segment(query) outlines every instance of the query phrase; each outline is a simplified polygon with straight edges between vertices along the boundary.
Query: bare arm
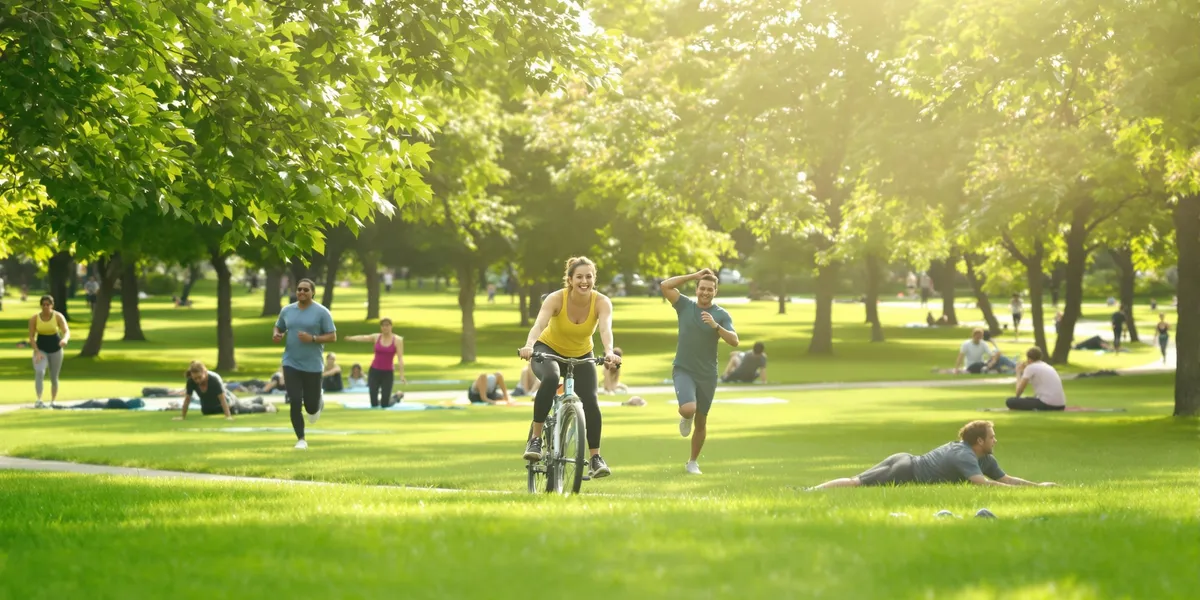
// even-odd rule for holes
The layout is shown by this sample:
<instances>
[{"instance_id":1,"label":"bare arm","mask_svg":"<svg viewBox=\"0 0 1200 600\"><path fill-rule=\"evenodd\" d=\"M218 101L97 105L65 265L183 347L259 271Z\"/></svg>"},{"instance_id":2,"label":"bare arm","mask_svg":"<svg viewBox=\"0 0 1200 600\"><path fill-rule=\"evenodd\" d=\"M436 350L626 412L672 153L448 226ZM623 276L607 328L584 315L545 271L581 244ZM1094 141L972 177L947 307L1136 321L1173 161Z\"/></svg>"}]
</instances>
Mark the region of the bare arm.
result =
<instances>
[{"instance_id":1,"label":"bare arm","mask_svg":"<svg viewBox=\"0 0 1200 600\"><path fill-rule=\"evenodd\" d=\"M373 334L355 335L346 337L344 341L355 342L374 342L378 339L381 334L377 333Z\"/></svg>"},{"instance_id":2,"label":"bare arm","mask_svg":"<svg viewBox=\"0 0 1200 600\"><path fill-rule=\"evenodd\" d=\"M59 345L65 347L70 338L70 329L64 316L60 312L55 312L55 317L59 326L63 333L62 337Z\"/></svg>"},{"instance_id":3,"label":"bare arm","mask_svg":"<svg viewBox=\"0 0 1200 600\"><path fill-rule=\"evenodd\" d=\"M965 356L961 349L956 360L955 366L955 370L961 369Z\"/></svg>"},{"instance_id":4,"label":"bare arm","mask_svg":"<svg viewBox=\"0 0 1200 600\"><path fill-rule=\"evenodd\" d=\"M767 368L764 366L760 371L760 373L761 383L765 384L768 382L767 373Z\"/></svg>"},{"instance_id":5,"label":"bare arm","mask_svg":"<svg viewBox=\"0 0 1200 600\"><path fill-rule=\"evenodd\" d=\"M395 337L394 342L397 348L396 355L397 362L394 368L400 382L402 383L406 383L405 372L403 338L401 337Z\"/></svg>"},{"instance_id":6,"label":"bare arm","mask_svg":"<svg viewBox=\"0 0 1200 600\"><path fill-rule=\"evenodd\" d=\"M191 400L191 394L186 392L185 393L181 416L176 418L178 420L185 420Z\"/></svg>"},{"instance_id":7,"label":"bare arm","mask_svg":"<svg viewBox=\"0 0 1200 600\"><path fill-rule=\"evenodd\" d=\"M1031 486L1052 487L1057 485L1051 482L1043 482L1041 483L1028 481L1020 478L1009 475L1007 475L999 480L1002 483L1012 486Z\"/></svg>"},{"instance_id":8,"label":"bare arm","mask_svg":"<svg viewBox=\"0 0 1200 600\"><path fill-rule=\"evenodd\" d=\"M612 327L612 317L613 307L610 299L601 294L597 300L597 306L596 310L597 314L599 332L606 357L614 356L613 351L614 345Z\"/></svg>"},{"instance_id":9,"label":"bare arm","mask_svg":"<svg viewBox=\"0 0 1200 600\"><path fill-rule=\"evenodd\" d=\"M322 343L337 342L337 331L311 336L313 343Z\"/></svg>"},{"instance_id":10,"label":"bare arm","mask_svg":"<svg viewBox=\"0 0 1200 600\"><path fill-rule=\"evenodd\" d=\"M232 420L232 416L226 398L226 393L222 392L218 397L224 412L226 419Z\"/></svg>"},{"instance_id":11,"label":"bare arm","mask_svg":"<svg viewBox=\"0 0 1200 600\"><path fill-rule=\"evenodd\" d=\"M536 341L548 326L551 318L561 309L562 303L563 293L559 291L551 294L542 305L536 320L529 333L524 348L531 349Z\"/></svg>"},{"instance_id":12,"label":"bare arm","mask_svg":"<svg viewBox=\"0 0 1200 600\"><path fill-rule=\"evenodd\" d=\"M342 370L340 366L335 364L331 367L326 369L322 374L323 378L329 376L336 374L340 374Z\"/></svg>"},{"instance_id":13,"label":"bare arm","mask_svg":"<svg viewBox=\"0 0 1200 600\"><path fill-rule=\"evenodd\" d=\"M1016 384L1016 396L1020 397L1026 387L1028 383L1028 378L1019 378Z\"/></svg>"},{"instance_id":14,"label":"bare arm","mask_svg":"<svg viewBox=\"0 0 1200 600\"><path fill-rule=\"evenodd\" d=\"M707 274L712 274L711 269L703 269L699 271L691 274L672 277L663 281L660 285L661 292L663 296L670 304L674 305L681 295L677 287L691 281L694 281Z\"/></svg>"},{"instance_id":15,"label":"bare arm","mask_svg":"<svg viewBox=\"0 0 1200 600\"><path fill-rule=\"evenodd\" d=\"M33 351L35 359L40 359L41 354L36 345L36 323L37 315L33 315L29 321L29 343Z\"/></svg>"},{"instance_id":16,"label":"bare arm","mask_svg":"<svg viewBox=\"0 0 1200 600\"><path fill-rule=\"evenodd\" d=\"M968 479L969 482L976 485L991 486L1010 487L1008 484L991 480L981 474L976 474Z\"/></svg>"}]
</instances>

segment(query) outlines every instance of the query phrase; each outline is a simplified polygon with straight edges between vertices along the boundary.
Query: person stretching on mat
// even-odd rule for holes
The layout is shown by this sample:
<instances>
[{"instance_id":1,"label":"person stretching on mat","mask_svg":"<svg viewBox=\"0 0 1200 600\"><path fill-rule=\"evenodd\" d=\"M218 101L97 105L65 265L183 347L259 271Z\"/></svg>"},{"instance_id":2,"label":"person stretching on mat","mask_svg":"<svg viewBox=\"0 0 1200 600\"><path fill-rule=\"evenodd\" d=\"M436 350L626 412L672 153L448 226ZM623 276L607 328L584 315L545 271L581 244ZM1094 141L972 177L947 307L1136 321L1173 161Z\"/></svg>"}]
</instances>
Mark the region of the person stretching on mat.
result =
<instances>
[{"instance_id":1,"label":"person stretching on mat","mask_svg":"<svg viewBox=\"0 0 1200 600\"><path fill-rule=\"evenodd\" d=\"M1037 347L1032 347L1026 353L1027 360L1017 366L1016 373L1018 378L1015 397L1008 398L1005 405L1011 410L1041 410L1060 411L1065 409L1066 399L1061 379L1053 367L1044 362L1041 350ZM1021 397L1024 391L1032 383L1033 396Z\"/></svg>"},{"instance_id":2,"label":"person stretching on mat","mask_svg":"<svg viewBox=\"0 0 1200 600\"><path fill-rule=\"evenodd\" d=\"M401 384L407 383L404 373L403 338L393 334L393 321L389 318L382 318L380 322L380 333L350 336L345 339L352 342L369 342L374 344L374 357L367 375L368 387L371 407L387 408L391 404L393 382L398 374Z\"/></svg>"},{"instance_id":3,"label":"person stretching on mat","mask_svg":"<svg viewBox=\"0 0 1200 600\"><path fill-rule=\"evenodd\" d=\"M508 405L512 404L501 372L480 374L468 390L468 399L473 404L487 404L496 405L502 403Z\"/></svg>"},{"instance_id":4,"label":"person stretching on mat","mask_svg":"<svg viewBox=\"0 0 1200 600\"><path fill-rule=\"evenodd\" d=\"M187 380L182 409L182 414L172 420L182 420L186 418L193 394L199 397L202 415L224 414L226 420L233 420L225 388L222 380L218 374L208 371L203 362L196 360L191 362L186 374Z\"/></svg>"},{"instance_id":5,"label":"person stretching on mat","mask_svg":"<svg viewBox=\"0 0 1200 600\"><path fill-rule=\"evenodd\" d=\"M337 341L336 328L330 313L325 307L313 301L315 286L311 279L301 279L296 286L297 302L287 305L282 309L274 327L273 338L274 343L286 340L282 361L283 370L287 383L286 392L289 400L291 421L297 438L296 449L307 449L303 411L308 412L310 424L315 424L320 417L323 407L322 380L324 343Z\"/></svg>"},{"instance_id":6,"label":"person stretching on mat","mask_svg":"<svg viewBox=\"0 0 1200 600\"><path fill-rule=\"evenodd\" d=\"M530 360L534 352L552 353L565 358L591 358L593 350L593 336L598 328L605 352L604 363L609 368L618 368L622 359L615 354L612 327L613 306L609 298L595 290L596 270L593 262L585 257L574 257L566 262L564 288L546 296L524 346L517 350L521 359ZM588 443L591 454L589 477L600 478L610 475L611 471L599 453L601 443L602 419L597 396L598 381L594 364L581 364L574 367L575 391L583 405ZM529 461L541 460L542 453L542 430L559 384L560 364L552 359L532 363L533 372L541 382L535 397L532 427L523 458Z\"/></svg>"},{"instance_id":7,"label":"person stretching on mat","mask_svg":"<svg viewBox=\"0 0 1200 600\"><path fill-rule=\"evenodd\" d=\"M40 298L41 311L29 319L29 345L33 347L33 364L35 372L35 389L37 397L35 408L47 408L43 402L44 376L49 369L51 384L51 408L58 395L60 373L64 354L63 350L70 339L70 330L65 318L61 313L53 309L54 301L52 296L46 295Z\"/></svg>"},{"instance_id":8,"label":"person stretching on mat","mask_svg":"<svg viewBox=\"0 0 1200 600\"><path fill-rule=\"evenodd\" d=\"M923 455L900 453L891 456L855 477L835 479L807 489L817 490L841 487L875 486L886 485L953 483L969 482L973 484L987 486L1030 486L1052 487L1057 484L1050 482L1036 483L1006 474L1000 467L992 452L997 441L992 421L977 420L968 423L959 430L959 441L947 443Z\"/></svg>"},{"instance_id":9,"label":"person stretching on mat","mask_svg":"<svg viewBox=\"0 0 1200 600\"><path fill-rule=\"evenodd\" d=\"M701 474L697 461L706 440L708 415L714 398L718 377L717 349L719 339L736 348L740 343L730 315L722 308L712 302L717 293L718 279L711 269L706 268L692 274L672 277L660 283L662 294L677 312L678 332L677 350L673 363L672 376L678 404L680 434L685 438L692 434L690 459L685 465L686 473L696 475ZM696 300L679 293L677 287L691 281L696 281Z\"/></svg>"}]
</instances>

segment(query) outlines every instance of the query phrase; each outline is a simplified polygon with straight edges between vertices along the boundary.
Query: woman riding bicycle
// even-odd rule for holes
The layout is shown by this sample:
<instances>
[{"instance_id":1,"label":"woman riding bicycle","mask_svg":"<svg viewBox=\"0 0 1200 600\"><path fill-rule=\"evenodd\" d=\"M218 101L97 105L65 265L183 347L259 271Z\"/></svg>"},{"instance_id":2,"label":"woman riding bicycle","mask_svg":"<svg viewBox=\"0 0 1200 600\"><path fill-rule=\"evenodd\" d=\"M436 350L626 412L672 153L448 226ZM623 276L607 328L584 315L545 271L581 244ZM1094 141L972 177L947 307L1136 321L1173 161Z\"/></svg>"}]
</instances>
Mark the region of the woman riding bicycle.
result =
<instances>
[{"instance_id":1,"label":"woman riding bicycle","mask_svg":"<svg viewBox=\"0 0 1200 600\"><path fill-rule=\"evenodd\" d=\"M612 304L609 298L594 289L596 274L595 264L584 256L567 260L563 289L549 294L544 301L524 347L518 349L521 359L529 360L535 352L555 354L565 358L590 358L593 351L593 336L598 328L605 351L604 363L611 369L620 366L621 358L613 352ZM601 438L602 419L597 400L597 376L594 364L580 364L574 369L575 391L582 403L586 419L587 439L591 455L589 477L598 478L610 475L611 471L599 454ZM532 363L533 374L542 382L535 396L532 430L523 458L532 461L540 460L542 452L542 430L559 384L560 366L555 360L546 360Z\"/></svg>"}]
</instances>

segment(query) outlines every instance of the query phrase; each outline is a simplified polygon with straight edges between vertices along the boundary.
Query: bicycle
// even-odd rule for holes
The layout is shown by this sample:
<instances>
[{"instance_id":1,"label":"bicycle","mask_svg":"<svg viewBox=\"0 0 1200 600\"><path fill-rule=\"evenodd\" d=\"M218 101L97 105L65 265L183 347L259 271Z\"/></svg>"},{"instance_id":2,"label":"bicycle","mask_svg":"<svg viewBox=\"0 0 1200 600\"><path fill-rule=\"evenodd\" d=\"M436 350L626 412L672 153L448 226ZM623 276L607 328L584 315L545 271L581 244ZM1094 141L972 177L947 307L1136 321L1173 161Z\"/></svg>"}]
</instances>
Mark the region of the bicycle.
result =
<instances>
[{"instance_id":1,"label":"bicycle","mask_svg":"<svg viewBox=\"0 0 1200 600\"><path fill-rule=\"evenodd\" d=\"M542 459L527 462L528 493L536 493L544 487L546 492L567 495L579 493L583 481L590 480L590 476L585 475L588 463L586 420L579 397L574 393L574 366L582 364L603 364L603 358L590 357L582 359L566 358L547 353L534 352L531 361L555 360L566 367L563 377L563 394L556 395L542 431Z\"/></svg>"}]
</instances>

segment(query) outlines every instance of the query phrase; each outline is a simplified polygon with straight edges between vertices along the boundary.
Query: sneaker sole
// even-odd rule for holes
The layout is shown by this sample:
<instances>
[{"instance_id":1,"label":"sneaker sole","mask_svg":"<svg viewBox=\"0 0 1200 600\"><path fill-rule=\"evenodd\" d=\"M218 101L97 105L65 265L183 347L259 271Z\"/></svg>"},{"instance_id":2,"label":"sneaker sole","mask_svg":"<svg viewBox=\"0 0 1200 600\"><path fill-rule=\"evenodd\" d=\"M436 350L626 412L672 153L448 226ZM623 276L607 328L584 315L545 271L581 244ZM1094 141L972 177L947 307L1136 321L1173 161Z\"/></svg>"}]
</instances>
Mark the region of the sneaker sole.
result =
<instances>
[{"instance_id":1,"label":"sneaker sole","mask_svg":"<svg viewBox=\"0 0 1200 600\"><path fill-rule=\"evenodd\" d=\"M527 453L523 455L524 459L528 461L538 461L542 458L541 454Z\"/></svg>"},{"instance_id":2,"label":"sneaker sole","mask_svg":"<svg viewBox=\"0 0 1200 600\"><path fill-rule=\"evenodd\" d=\"M590 472L588 476L592 479L597 479L606 477L611 475L611 469L602 469L604 470Z\"/></svg>"},{"instance_id":3,"label":"sneaker sole","mask_svg":"<svg viewBox=\"0 0 1200 600\"><path fill-rule=\"evenodd\" d=\"M689 422L686 429L681 426L679 430L682 437L685 438L689 437L692 429L692 424Z\"/></svg>"}]
</instances>

